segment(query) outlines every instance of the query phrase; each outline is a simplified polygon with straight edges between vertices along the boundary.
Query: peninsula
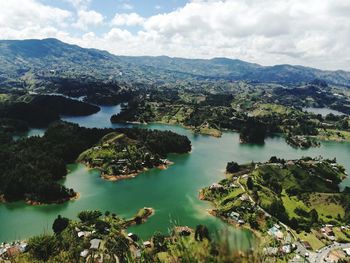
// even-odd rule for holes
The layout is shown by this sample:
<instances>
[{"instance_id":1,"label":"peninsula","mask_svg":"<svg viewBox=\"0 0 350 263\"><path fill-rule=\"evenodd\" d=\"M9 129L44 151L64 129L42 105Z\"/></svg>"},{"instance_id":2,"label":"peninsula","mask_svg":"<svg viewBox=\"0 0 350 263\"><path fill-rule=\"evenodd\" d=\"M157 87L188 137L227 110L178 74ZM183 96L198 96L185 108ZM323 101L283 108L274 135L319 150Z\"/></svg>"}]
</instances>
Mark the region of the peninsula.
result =
<instances>
[{"instance_id":1,"label":"peninsula","mask_svg":"<svg viewBox=\"0 0 350 263\"><path fill-rule=\"evenodd\" d=\"M350 229L348 228L350 212L349 202L350 198L349 190L346 186L345 191L340 191L338 184L346 177L345 169L334 160L307 157L295 160L286 160L273 157L266 163L253 163L241 165L231 161L227 166L227 178L200 191L200 198L212 202L215 208L210 212L233 225L251 229L261 241L261 245L267 256L280 256L292 259L295 250L307 248L311 250L316 250L335 241L345 243L350 242Z\"/></svg>"}]
</instances>

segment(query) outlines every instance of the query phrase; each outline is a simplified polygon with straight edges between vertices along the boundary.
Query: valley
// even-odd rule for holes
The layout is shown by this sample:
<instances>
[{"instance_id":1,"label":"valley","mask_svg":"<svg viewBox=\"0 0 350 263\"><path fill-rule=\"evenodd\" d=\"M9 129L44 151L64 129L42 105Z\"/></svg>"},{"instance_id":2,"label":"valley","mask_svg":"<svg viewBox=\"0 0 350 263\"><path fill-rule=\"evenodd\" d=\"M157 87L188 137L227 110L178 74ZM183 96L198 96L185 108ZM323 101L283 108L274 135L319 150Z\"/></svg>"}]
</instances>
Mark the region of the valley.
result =
<instances>
[{"instance_id":1,"label":"valley","mask_svg":"<svg viewBox=\"0 0 350 263\"><path fill-rule=\"evenodd\" d=\"M32 246L19 257L30 262L36 259L82 259L81 252L105 258L132 256L134 260L138 251L150 261L169 262L170 258L186 256L189 260L201 256L219 263L228 255L219 249L222 245L219 236L225 231L236 251L229 256L241 255L248 263L260 259L284 262L298 256L324 257L315 250L328 250L334 241L347 245L350 240L348 230L349 219L348 194L350 183L347 173L350 169L348 160L350 145L350 105L349 78L346 72L331 72L289 65L266 67L237 60L219 58L208 60L196 60L161 57L129 57L115 56L103 51L82 48L51 39L26 41L26 45L15 41L0 41L0 54L2 67L0 93L0 156L3 161L0 166L0 242L19 240L25 240L32 244L45 240L57 245L48 258L39 258ZM58 234L52 234L51 226L60 215L67 227ZM76 229L93 233L90 237L78 238ZM137 234L139 241L133 241L127 233ZM92 248L95 239L99 240L101 247ZM93 214L98 216L88 220L82 219ZM78 249L68 246L69 242L76 245ZM181 245L182 251L176 250Z\"/></svg>"}]
</instances>

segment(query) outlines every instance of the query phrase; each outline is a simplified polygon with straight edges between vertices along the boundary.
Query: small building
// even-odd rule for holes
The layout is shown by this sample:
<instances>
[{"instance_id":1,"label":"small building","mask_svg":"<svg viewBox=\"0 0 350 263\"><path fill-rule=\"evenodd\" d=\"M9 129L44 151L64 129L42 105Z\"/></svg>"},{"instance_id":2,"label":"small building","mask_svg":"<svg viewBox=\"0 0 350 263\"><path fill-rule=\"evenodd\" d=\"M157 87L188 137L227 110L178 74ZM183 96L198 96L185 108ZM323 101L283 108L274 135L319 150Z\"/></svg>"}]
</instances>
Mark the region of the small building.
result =
<instances>
[{"instance_id":1,"label":"small building","mask_svg":"<svg viewBox=\"0 0 350 263\"><path fill-rule=\"evenodd\" d=\"M285 254L287 254L291 253L291 249L292 250L290 245L285 245L281 247L281 251Z\"/></svg>"},{"instance_id":2,"label":"small building","mask_svg":"<svg viewBox=\"0 0 350 263\"><path fill-rule=\"evenodd\" d=\"M209 188L210 189L222 189L225 188L221 185L217 183L213 183Z\"/></svg>"},{"instance_id":3,"label":"small building","mask_svg":"<svg viewBox=\"0 0 350 263\"><path fill-rule=\"evenodd\" d=\"M233 220L238 221L240 217L240 214L236 212L232 211L234 212L231 212L229 216L233 219Z\"/></svg>"},{"instance_id":4,"label":"small building","mask_svg":"<svg viewBox=\"0 0 350 263\"><path fill-rule=\"evenodd\" d=\"M191 233L195 232L191 228L187 226L177 226L179 227L175 227L175 229L174 229L177 234L181 236L187 236L191 235Z\"/></svg>"},{"instance_id":5,"label":"small building","mask_svg":"<svg viewBox=\"0 0 350 263\"><path fill-rule=\"evenodd\" d=\"M336 240L335 239L335 235L331 226L326 226L322 228L321 229L321 230L324 236L328 239L332 241Z\"/></svg>"},{"instance_id":6,"label":"small building","mask_svg":"<svg viewBox=\"0 0 350 263\"><path fill-rule=\"evenodd\" d=\"M287 160L287 165L294 165L295 164L293 160L289 160L288 162Z\"/></svg>"},{"instance_id":7,"label":"small building","mask_svg":"<svg viewBox=\"0 0 350 263\"><path fill-rule=\"evenodd\" d=\"M266 247L268 248L264 248L263 251L266 255L273 256L277 255L278 253L278 248L274 247Z\"/></svg>"},{"instance_id":8,"label":"small building","mask_svg":"<svg viewBox=\"0 0 350 263\"><path fill-rule=\"evenodd\" d=\"M149 241L145 241L144 243L143 241L143 246L147 248L150 248L151 246L151 242Z\"/></svg>"},{"instance_id":9,"label":"small building","mask_svg":"<svg viewBox=\"0 0 350 263\"><path fill-rule=\"evenodd\" d=\"M127 163L127 159L119 159L119 161L118 159L116 163L119 164L126 164Z\"/></svg>"},{"instance_id":10,"label":"small building","mask_svg":"<svg viewBox=\"0 0 350 263\"><path fill-rule=\"evenodd\" d=\"M0 257L5 254L7 249L5 248L0 248Z\"/></svg>"},{"instance_id":11,"label":"small building","mask_svg":"<svg viewBox=\"0 0 350 263\"><path fill-rule=\"evenodd\" d=\"M249 199L248 195L244 194L242 195L238 198L242 201L245 201L249 200Z\"/></svg>"},{"instance_id":12,"label":"small building","mask_svg":"<svg viewBox=\"0 0 350 263\"><path fill-rule=\"evenodd\" d=\"M312 250L312 248L311 244L307 241L302 241L302 243L307 250Z\"/></svg>"},{"instance_id":13,"label":"small building","mask_svg":"<svg viewBox=\"0 0 350 263\"><path fill-rule=\"evenodd\" d=\"M139 259L140 257L141 259L141 250L139 249L138 248L135 252L135 257Z\"/></svg>"},{"instance_id":14,"label":"small building","mask_svg":"<svg viewBox=\"0 0 350 263\"><path fill-rule=\"evenodd\" d=\"M134 241L135 241L135 242L139 240L139 238L136 234L132 233L128 233L128 237Z\"/></svg>"},{"instance_id":15,"label":"small building","mask_svg":"<svg viewBox=\"0 0 350 263\"><path fill-rule=\"evenodd\" d=\"M282 238L283 240L284 235L282 231L281 231L277 228L274 226L268 230L268 234L269 234L277 239L281 240Z\"/></svg>"},{"instance_id":16,"label":"small building","mask_svg":"<svg viewBox=\"0 0 350 263\"><path fill-rule=\"evenodd\" d=\"M350 248L346 248L342 250L347 254L345 255L350 256Z\"/></svg>"},{"instance_id":17,"label":"small building","mask_svg":"<svg viewBox=\"0 0 350 263\"><path fill-rule=\"evenodd\" d=\"M81 257L86 258L89 253L89 251L90 250L87 249L83 250L80 254Z\"/></svg>"},{"instance_id":18,"label":"small building","mask_svg":"<svg viewBox=\"0 0 350 263\"><path fill-rule=\"evenodd\" d=\"M90 249L93 249L98 250L100 246L101 240L102 239L93 239L90 241L91 247L90 245Z\"/></svg>"},{"instance_id":19,"label":"small building","mask_svg":"<svg viewBox=\"0 0 350 263\"><path fill-rule=\"evenodd\" d=\"M79 238L84 237L89 237L92 233L93 232L87 231L79 231L77 234Z\"/></svg>"},{"instance_id":20,"label":"small building","mask_svg":"<svg viewBox=\"0 0 350 263\"><path fill-rule=\"evenodd\" d=\"M241 225L245 224L245 221L241 219L237 221L239 222L238 223Z\"/></svg>"},{"instance_id":21,"label":"small building","mask_svg":"<svg viewBox=\"0 0 350 263\"><path fill-rule=\"evenodd\" d=\"M292 242L292 238L290 234L289 233L285 236L284 240L285 244L290 244Z\"/></svg>"},{"instance_id":22,"label":"small building","mask_svg":"<svg viewBox=\"0 0 350 263\"><path fill-rule=\"evenodd\" d=\"M7 248L6 254L7 252L7 257L10 258L14 257L20 254L21 252L19 246L14 246Z\"/></svg>"},{"instance_id":23,"label":"small building","mask_svg":"<svg viewBox=\"0 0 350 263\"><path fill-rule=\"evenodd\" d=\"M21 253L25 252L28 246L28 244L24 242L22 242L19 244L19 248Z\"/></svg>"}]
</instances>

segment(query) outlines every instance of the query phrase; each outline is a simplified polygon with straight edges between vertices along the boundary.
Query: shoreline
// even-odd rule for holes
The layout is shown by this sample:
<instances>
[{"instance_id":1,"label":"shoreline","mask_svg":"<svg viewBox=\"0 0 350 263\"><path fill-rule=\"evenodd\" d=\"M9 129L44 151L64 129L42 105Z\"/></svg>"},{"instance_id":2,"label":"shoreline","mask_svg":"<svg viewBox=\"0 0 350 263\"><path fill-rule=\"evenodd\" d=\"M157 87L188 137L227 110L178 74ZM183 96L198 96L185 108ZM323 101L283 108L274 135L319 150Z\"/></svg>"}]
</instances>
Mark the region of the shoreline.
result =
<instances>
[{"instance_id":1,"label":"shoreline","mask_svg":"<svg viewBox=\"0 0 350 263\"><path fill-rule=\"evenodd\" d=\"M71 201L78 200L81 196L79 192L75 192L77 193L73 196L69 198L67 198L60 200L56 200L52 202L46 203L41 202L37 201L34 201L29 199L25 199L24 201L27 205L36 206L43 205L60 204Z\"/></svg>"},{"instance_id":2,"label":"shoreline","mask_svg":"<svg viewBox=\"0 0 350 263\"><path fill-rule=\"evenodd\" d=\"M223 131L218 129L212 128L208 128L213 130L213 132L196 131L196 128L192 126L188 126L180 123L175 122L157 121L153 121L148 123L146 122L142 123L138 122L125 122L128 123L132 123L145 125L152 124L160 124L167 125L178 126L185 129L190 130L193 134L197 134L210 136L213 137L218 138L222 137Z\"/></svg>"},{"instance_id":3,"label":"shoreline","mask_svg":"<svg viewBox=\"0 0 350 263\"><path fill-rule=\"evenodd\" d=\"M101 171L100 167L92 167L88 164L85 162L82 161L78 163L80 163L84 164L88 169L93 170L91 169L96 169L100 171L100 177L104 180L112 182L115 182L123 180L132 179L147 171L151 169L156 169L165 170L169 168L169 166L174 164L174 162L168 161L166 163L155 166L151 168L148 168L144 167L143 169L136 171L135 172L123 175L109 175L105 174Z\"/></svg>"},{"instance_id":4,"label":"shoreline","mask_svg":"<svg viewBox=\"0 0 350 263\"><path fill-rule=\"evenodd\" d=\"M214 216L219 219L226 223L227 223L231 226L236 227L234 228L240 229L247 230L254 234L254 236L260 240L263 240L263 233L257 230L256 230L245 224L243 225L241 225L237 222L231 219L227 218L223 216L218 215L215 209L207 209L208 213L213 216Z\"/></svg>"},{"instance_id":5,"label":"shoreline","mask_svg":"<svg viewBox=\"0 0 350 263\"><path fill-rule=\"evenodd\" d=\"M0 196L0 204L3 203L7 203L7 202L3 194L1 195Z\"/></svg>"},{"instance_id":6,"label":"shoreline","mask_svg":"<svg viewBox=\"0 0 350 263\"><path fill-rule=\"evenodd\" d=\"M147 212L141 217L141 224L145 223L149 218L155 214L155 209L150 207L146 207L142 208ZM126 221L123 227L126 228L135 225L139 224L138 223L136 220L136 219L138 216L137 215L133 217L133 218ZM140 209L139 211L141 211Z\"/></svg>"},{"instance_id":7,"label":"shoreline","mask_svg":"<svg viewBox=\"0 0 350 263\"><path fill-rule=\"evenodd\" d=\"M263 240L263 233L259 231L252 228L248 225L247 224L241 225L237 222L229 218L227 218L223 216L218 215L216 209L212 208L214 209L206 209L206 210L210 215L215 217L226 223L235 228L243 230L247 230L251 232L254 236L260 240ZM212 206L216 206L215 205L212 201L205 199L204 195L202 191L200 191L198 198L202 201L209 202Z\"/></svg>"},{"instance_id":8,"label":"shoreline","mask_svg":"<svg viewBox=\"0 0 350 263\"><path fill-rule=\"evenodd\" d=\"M75 192L77 193L73 196L72 197L54 201L45 203L45 202L36 201L28 199L29 198L19 200L19 201L23 201L26 204L32 206L47 205L56 204L60 204L71 201L78 200L81 196L79 192ZM12 203L5 199L4 195L0 195L0 204Z\"/></svg>"}]
</instances>

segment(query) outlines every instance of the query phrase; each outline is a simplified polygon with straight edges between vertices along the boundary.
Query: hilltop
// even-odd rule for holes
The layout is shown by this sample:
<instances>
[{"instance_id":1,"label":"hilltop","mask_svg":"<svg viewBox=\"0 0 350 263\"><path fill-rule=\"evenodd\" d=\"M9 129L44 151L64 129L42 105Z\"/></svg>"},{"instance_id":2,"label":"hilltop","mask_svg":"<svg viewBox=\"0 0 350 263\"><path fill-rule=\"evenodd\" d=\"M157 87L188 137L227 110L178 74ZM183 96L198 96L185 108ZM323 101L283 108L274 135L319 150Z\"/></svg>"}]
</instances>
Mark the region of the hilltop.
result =
<instances>
[{"instance_id":1,"label":"hilltop","mask_svg":"<svg viewBox=\"0 0 350 263\"><path fill-rule=\"evenodd\" d=\"M40 88L49 86L53 89L58 87L61 79L80 79L85 83L101 80L108 82L127 82L149 84L169 82L173 80L216 80L237 81L241 80L253 82L296 83L309 82L316 78L324 80L331 84L350 86L350 73L343 71L325 71L307 67L287 65L264 66L235 59L222 58L204 59L194 59L174 58L163 56L157 57L139 56L141 57L119 56L113 55L105 51L83 48L76 45L71 45L55 39L50 38L41 40L0 40L0 86L7 88Z\"/></svg>"}]
</instances>

